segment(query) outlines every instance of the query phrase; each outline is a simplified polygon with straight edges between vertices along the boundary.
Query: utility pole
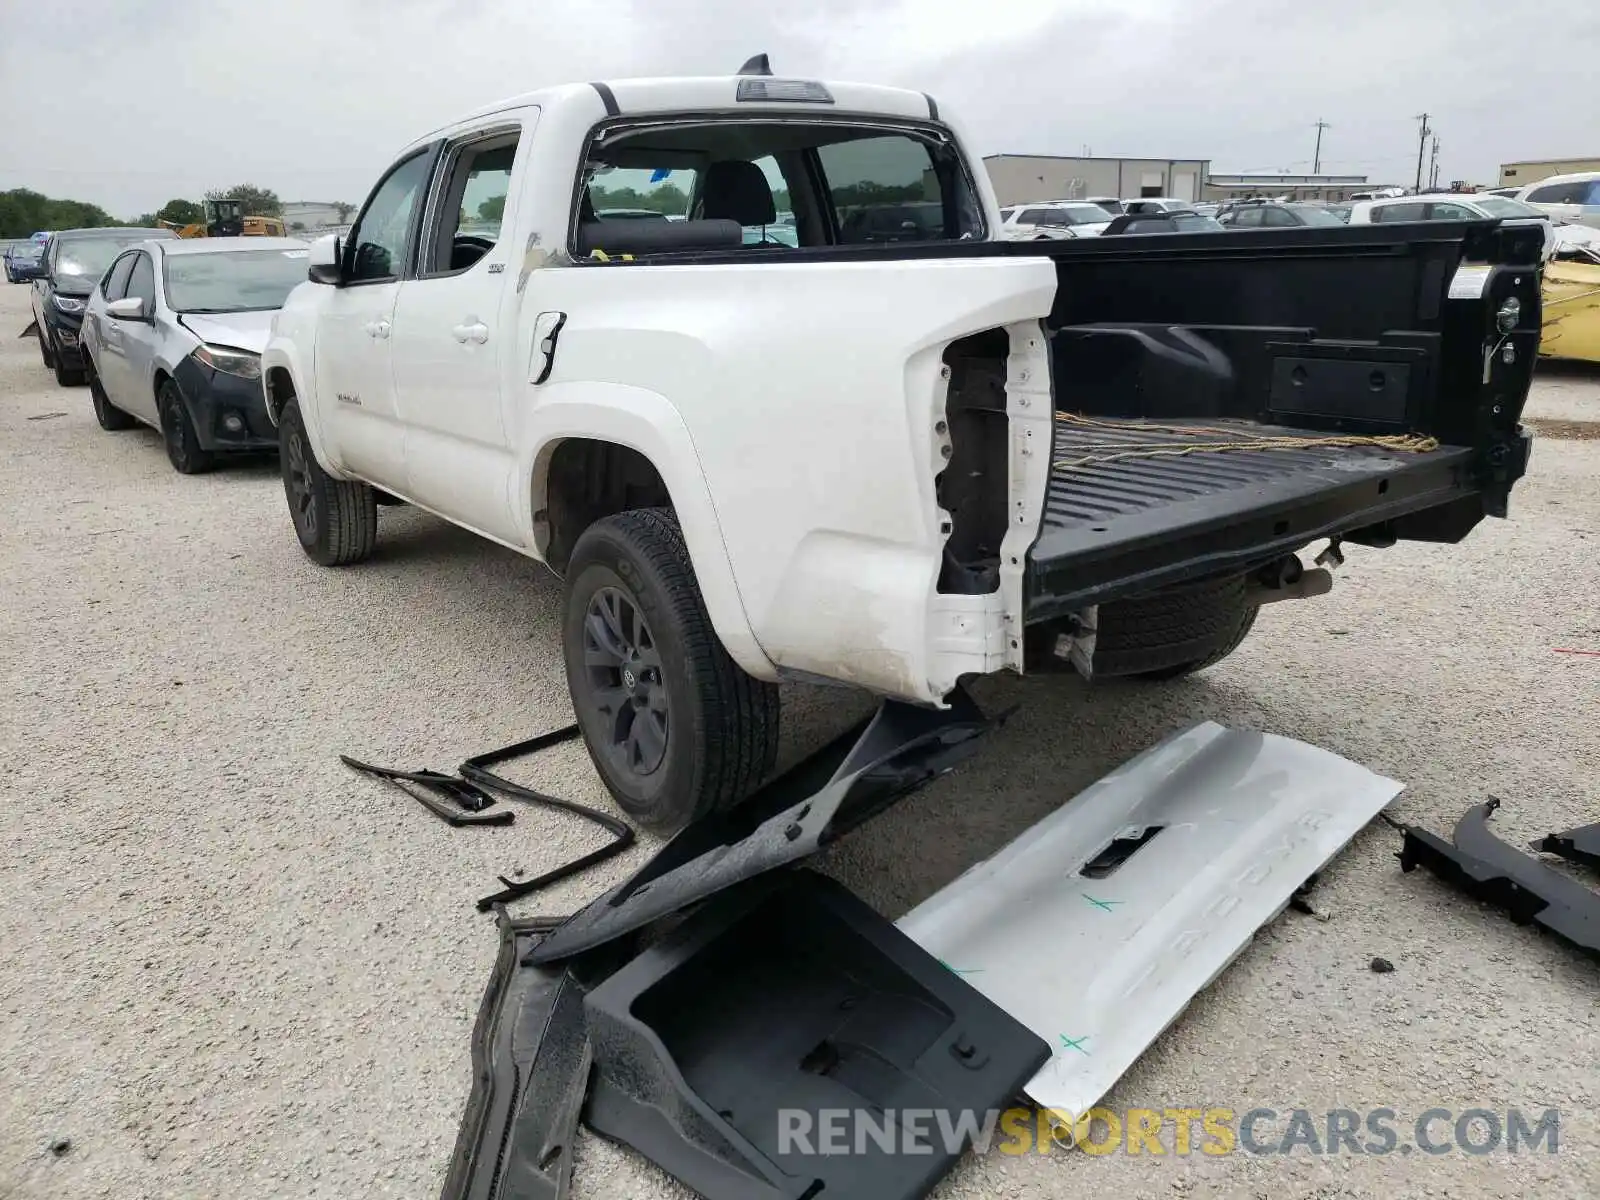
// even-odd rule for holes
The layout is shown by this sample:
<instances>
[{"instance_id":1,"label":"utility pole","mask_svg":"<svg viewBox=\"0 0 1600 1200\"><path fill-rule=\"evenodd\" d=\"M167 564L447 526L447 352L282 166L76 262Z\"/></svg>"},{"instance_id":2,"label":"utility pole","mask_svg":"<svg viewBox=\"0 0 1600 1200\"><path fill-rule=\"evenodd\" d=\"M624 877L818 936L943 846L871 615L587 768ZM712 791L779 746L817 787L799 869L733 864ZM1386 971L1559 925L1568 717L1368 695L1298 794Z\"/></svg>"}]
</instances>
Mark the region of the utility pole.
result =
<instances>
[{"instance_id":1,"label":"utility pole","mask_svg":"<svg viewBox=\"0 0 1600 1200\"><path fill-rule=\"evenodd\" d=\"M1419 148L1416 173L1415 192L1420 193L1422 184L1423 159L1426 150L1428 137L1431 131L1428 122L1431 114L1424 113L1417 116L1421 124L1419 139Z\"/></svg>"},{"instance_id":2,"label":"utility pole","mask_svg":"<svg viewBox=\"0 0 1600 1200\"><path fill-rule=\"evenodd\" d=\"M1330 128L1328 123L1320 119L1314 124L1317 131L1312 175L1320 175L1320 149L1323 130Z\"/></svg>"},{"instance_id":3,"label":"utility pole","mask_svg":"<svg viewBox=\"0 0 1600 1200\"><path fill-rule=\"evenodd\" d=\"M1429 177L1429 191L1436 191L1438 182L1438 165L1439 139L1436 133L1432 140Z\"/></svg>"}]
</instances>

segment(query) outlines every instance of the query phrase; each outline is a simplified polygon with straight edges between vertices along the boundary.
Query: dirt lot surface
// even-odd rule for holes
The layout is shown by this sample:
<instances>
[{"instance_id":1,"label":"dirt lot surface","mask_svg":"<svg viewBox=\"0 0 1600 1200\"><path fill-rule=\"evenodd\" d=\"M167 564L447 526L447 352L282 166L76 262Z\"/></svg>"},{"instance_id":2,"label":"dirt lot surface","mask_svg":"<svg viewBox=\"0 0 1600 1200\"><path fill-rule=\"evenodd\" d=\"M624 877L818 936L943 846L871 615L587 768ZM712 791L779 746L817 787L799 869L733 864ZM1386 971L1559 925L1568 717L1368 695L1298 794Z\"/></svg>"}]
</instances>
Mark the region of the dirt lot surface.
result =
<instances>
[{"instance_id":1,"label":"dirt lot surface","mask_svg":"<svg viewBox=\"0 0 1600 1200\"><path fill-rule=\"evenodd\" d=\"M155 433L100 431L84 388L58 389L23 329L28 290L0 288L0 453L4 808L0 896L0 1198L426 1197L438 1194L469 1083L468 1038L497 945L492 920L471 907L502 870L542 871L593 843L573 820L520 815L511 829L450 831L399 795L340 766L340 751L395 765L449 768L466 755L570 720L556 636L558 585L544 569L410 509L384 509L379 556L363 567L329 572L305 560L292 534L274 464L252 463L188 479L170 470ZM1089 686L1058 678L986 681L979 699L1022 709L981 757L835 847L824 866L894 916L1167 732L1204 718L1305 738L1407 783L1395 812L1441 832L1489 793L1504 798L1499 831L1516 841L1600 817L1600 659L1555 650L1600 648L1600 442L1542 437L1507 521L1485 522L1464 545L1353 551L1331 597L1270 607L1238 655L1199 678L1166 686ZM1395 864L1398 834L1376 822L1332 865L1316 895L1329 920L1288 913L1270 926L1117 1086L1110 1105L1278 1110L1257 1141L1277 1141L1290 1109L1395 1109L1402 1146L1389 1155L999 1154L968 1158L939 1188L938 1197L1600 1197L1600 967ZM1559 1111L1559 1153L1409 1153L1413 1121L1430 1108ZM586 1135L579 1148L578 1198L687 1196L640 1157ZM786 754L793 757L865 710L865 703L799 690L786 698ZM1600 422L1600 372L1550 371L1531 411L1558 423ZM526 779L597 805L604 794L581 749L567 748ZM525 911L568 912L642 860L649 844L612 869L560 885Z\"/></svg>"}]
</instances>

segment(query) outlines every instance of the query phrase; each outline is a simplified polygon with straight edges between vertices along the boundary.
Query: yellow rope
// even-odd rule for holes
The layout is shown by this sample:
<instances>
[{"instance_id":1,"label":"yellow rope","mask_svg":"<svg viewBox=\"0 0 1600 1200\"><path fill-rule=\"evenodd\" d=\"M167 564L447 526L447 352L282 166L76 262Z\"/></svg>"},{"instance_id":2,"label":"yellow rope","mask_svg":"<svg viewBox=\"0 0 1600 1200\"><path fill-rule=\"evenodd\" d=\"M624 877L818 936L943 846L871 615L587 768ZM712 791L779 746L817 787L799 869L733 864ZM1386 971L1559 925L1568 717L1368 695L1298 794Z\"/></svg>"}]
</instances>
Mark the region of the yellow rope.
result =
<instances>
[{"instance_id":1,"label":"yellow rope","mask_svg":"<svg viewBox=\"0 0 1600 1200\"><path fill-rule=\"evenodd\" d=\"M1066 424L1125 433L1136 432L1170 433L1184 435L1207 434L1230 439L1226 441L1178 443L1159 442L1145 443L1112 442L1084 447L1091 451L1106 451L1110 453L1090 453L1078 458L1057 460L1052 466L1057 470L1132 459L1178 457L1199 453L1347 447L1370 447L1402 452L1423 453L1438 449L1440 443L1433 437L1413 434L1395 435L1250 435L1241 439L1239 429L1194 425L1175 426L1140 422L1099 420L1078 414L1057 411L1056 418Z\"/></svg>"}]
</instances>

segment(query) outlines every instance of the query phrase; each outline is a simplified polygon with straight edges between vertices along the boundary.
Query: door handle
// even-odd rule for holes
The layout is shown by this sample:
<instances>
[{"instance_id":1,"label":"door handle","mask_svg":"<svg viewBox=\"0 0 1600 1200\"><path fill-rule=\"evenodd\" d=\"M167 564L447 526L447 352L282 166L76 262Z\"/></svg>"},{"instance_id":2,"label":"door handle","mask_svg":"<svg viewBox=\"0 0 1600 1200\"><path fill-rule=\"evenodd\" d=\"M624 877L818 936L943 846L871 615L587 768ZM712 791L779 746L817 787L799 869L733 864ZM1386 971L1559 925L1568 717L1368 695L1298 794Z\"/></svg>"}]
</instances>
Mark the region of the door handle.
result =
<instances>
[{"instance_id":1,"label":"door handle","mask_svg":"<svg viewBox=\"0 0 1600 1200\"><path fill-rule=\"evenodd\" d=\"M482 344L488 340L489 332L488 327L481 322L469 319L468 323L459 324L452 329L453 336L460 342Z\"/></svg>"},{"instance_id":2,"label":"door handle","mask_svg":"<svg viewBox=\"0 0 1600 1200\"><path fill-rule=\"evenodd\" d=\"M381 318L366 324L365 329L369 336L379 339L386 339L390 332L390 323L385 319Z\"/></svg>"}]
</instances>

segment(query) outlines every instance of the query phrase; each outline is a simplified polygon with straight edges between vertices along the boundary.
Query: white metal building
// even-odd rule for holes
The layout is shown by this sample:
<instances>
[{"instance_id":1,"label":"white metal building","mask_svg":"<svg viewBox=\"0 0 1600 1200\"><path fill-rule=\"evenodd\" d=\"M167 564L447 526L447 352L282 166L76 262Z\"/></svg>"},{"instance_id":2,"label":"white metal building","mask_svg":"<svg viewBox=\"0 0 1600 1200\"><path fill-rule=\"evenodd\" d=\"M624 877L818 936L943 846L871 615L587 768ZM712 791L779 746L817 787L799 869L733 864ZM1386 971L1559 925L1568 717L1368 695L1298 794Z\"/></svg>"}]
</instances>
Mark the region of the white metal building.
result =
<instances>
[{"instance_id":1,"label":"white metal building","mask_svg":"<svg viewBox=\"0 0 1600 1200\"><path fill-rule=\"evenodd\" d=\"M1201 199L1205 179L1209 173L1209 160L1082 157L998 154L983 159L1001 206L1052 200L1083 199L1100 196L1126 198L1145 196L1166 196L1192 201Z\"/></svg>"},{"instance_id":2,"label":"white metal building","mask_svg":"<svg viewBox=\"0 0 1600 1200\"><path fill-rule=\"evenodd\" d=\"M1353 193L1372 190L1366 175L1296 174L1275 172L1233 173L1210 174L1207 179L1204 198L1213 201L1236 199L1287 197L1291 200L1344 201Z\"/></svg>"}]
</instances>

